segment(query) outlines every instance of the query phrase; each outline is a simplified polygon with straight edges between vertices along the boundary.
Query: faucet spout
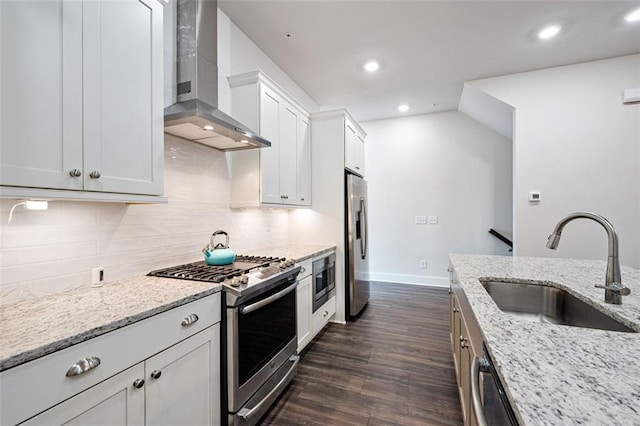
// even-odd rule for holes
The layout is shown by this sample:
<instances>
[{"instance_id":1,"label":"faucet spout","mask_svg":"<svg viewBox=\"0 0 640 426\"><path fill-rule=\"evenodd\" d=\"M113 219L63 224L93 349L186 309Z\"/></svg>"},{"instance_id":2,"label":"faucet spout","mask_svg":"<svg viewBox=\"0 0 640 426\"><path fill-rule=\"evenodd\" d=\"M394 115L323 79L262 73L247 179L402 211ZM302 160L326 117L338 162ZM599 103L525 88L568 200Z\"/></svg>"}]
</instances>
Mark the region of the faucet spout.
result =
<instances>
[{"instance_id":1,"label":"faucet spout","mask_svg":"<svg viewBox=\"0 0 640 426\"><path fill-rule=\"evenodd\" d=\"M622 300L621 296L630 294L630 290L622 285L622 280L621 276L618 252L618 237L614 227L607 219L600 215L587 212L577 212L569 215L558 222L549 238L545 246L550 249L557 249L561 236L562 231L567 224L576 219L589 219L598 223L606 230L608 238L608 256L605 280L605 285L596 287L605 288L605 302L613 304L621 304Z\"/></svg>"}]
</instances>

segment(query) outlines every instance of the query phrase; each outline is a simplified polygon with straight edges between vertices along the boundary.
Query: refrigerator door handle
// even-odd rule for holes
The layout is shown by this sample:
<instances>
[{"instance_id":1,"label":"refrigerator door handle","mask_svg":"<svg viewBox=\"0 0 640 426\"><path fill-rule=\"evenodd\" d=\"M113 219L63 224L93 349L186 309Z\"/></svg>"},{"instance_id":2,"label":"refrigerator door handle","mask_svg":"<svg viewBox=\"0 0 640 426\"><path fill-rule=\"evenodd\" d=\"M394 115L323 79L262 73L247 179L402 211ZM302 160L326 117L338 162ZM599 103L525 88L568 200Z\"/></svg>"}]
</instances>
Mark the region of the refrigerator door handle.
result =
<instances>
[{"instance_id":1,"label":"refrigerator door handle","mask_svg":"<svg viewBox=\"0 0 640 426\"><path fill-rule=\"evenodd\" d=\"M366 259L367 252L368 226L368 222L366 210L366 205L364 197L360 197L360 210L362 215L360 223L361 229L361 237L360 241L361 249L361 258Z\"/></svg>"}]
</instances>

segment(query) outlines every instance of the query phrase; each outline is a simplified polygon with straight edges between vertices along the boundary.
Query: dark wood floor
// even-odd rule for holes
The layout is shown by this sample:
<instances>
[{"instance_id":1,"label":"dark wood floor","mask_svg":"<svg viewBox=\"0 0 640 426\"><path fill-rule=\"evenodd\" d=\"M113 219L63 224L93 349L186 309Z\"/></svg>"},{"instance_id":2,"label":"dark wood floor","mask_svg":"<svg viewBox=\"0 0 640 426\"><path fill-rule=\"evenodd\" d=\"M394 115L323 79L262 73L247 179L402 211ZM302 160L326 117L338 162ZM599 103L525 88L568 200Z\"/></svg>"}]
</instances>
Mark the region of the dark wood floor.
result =
<instances>
[{"instance_id":1,"label":"dark wood floor","mask_svg":"<svg viewBox=\"0 0 640 426\"><path fill-rule=\"evenodd\" d=\"M372 283L369 305L357 321L346 325L331 324L315 338L303 352L297 377L264 418L262 425L461 425L462 419L448 332L448 289L385 283Z\"/></svg>"}]
</instances>

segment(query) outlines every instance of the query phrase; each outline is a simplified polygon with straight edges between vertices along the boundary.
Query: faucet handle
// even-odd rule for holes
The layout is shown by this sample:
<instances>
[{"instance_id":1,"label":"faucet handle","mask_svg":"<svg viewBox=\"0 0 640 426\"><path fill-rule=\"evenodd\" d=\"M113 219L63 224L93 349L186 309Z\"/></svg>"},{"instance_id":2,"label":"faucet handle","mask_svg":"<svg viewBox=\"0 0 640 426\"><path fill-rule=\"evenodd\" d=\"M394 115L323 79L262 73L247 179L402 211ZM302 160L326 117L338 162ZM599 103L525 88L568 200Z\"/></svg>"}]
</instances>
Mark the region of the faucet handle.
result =
<instances>
[{"instance_id":1,"label":"faucet handle","mask_svg":"<svg viewBox=\"0 0 640 426\"><path fill-rule=\"evenodd\" d=\"M623 286L619 283L614 282L609 285L610 286L602 285L595 285L596 288L599 288L611 291L617 294L619 294L623 296L629 295L631 293L630 289Z\"/></svg>"}]
</instances>

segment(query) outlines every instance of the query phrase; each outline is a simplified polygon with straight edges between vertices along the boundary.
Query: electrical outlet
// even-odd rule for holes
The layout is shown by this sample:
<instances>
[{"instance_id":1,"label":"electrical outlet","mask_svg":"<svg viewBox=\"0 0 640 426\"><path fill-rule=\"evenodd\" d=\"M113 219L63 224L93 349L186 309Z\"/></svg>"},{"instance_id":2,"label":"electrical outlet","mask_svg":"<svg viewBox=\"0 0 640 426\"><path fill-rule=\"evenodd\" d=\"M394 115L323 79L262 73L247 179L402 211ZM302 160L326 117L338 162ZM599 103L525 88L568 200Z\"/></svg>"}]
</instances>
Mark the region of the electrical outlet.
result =
<instances>
[{"instance_id":1,"label":"electrical outlet","mask_svg":"<svg viewBox=\"0 0 640 426\"><path fill-rule=\"evenodd\" d=\"M427 260L423 259L424 260L420 260L420 268L423 269L427 269Z\"/></svg>"},{"instance_id":2,"label":"electrical outlet","mask_svg":"<svg viewBox=\"0 0 640 426\"><path fill-rule=\"evenodd\" d=\"M104 280L104 268L102 267L97 267L92 269L92 285L99 284Z\"/></svg>"}]
</instances>

